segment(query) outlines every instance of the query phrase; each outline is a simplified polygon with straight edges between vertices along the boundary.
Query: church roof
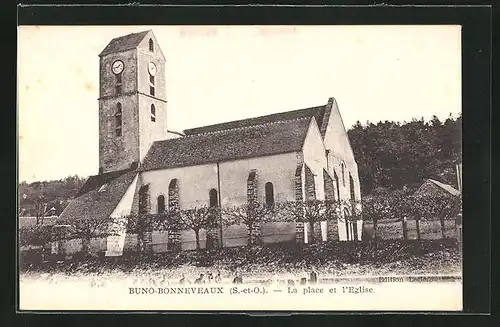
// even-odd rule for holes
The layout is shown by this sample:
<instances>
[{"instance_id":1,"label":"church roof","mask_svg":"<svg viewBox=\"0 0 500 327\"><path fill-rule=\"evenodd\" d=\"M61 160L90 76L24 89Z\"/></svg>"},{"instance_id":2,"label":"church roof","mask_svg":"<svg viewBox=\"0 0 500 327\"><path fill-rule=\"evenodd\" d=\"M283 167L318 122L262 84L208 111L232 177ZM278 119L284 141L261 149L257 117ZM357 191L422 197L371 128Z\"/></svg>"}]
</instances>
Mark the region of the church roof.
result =
<instances>
[{"instance_id":1,"label":"church roof","mask_svg":"<svg viewBox=\"0 0 500 327\"><path fill-rule=\"evenodd\" d=\"M316 120L319 127L321 127L324 114L325 114L326 105L325 105L279 113L263 116L240 120L205 126L184 130L185 135L193 135L213 132L237 128L259 125L303 118L308 118L315 117Z\"/></svg>"},{"instance_id":2,"label":"church roof","mask_svg":"<svg viewBox=\"0 0 500 327\"><path fill-rule=\"evenodd\" d=\"M110 216L113 211L116 207L135 177L136 172L129 169L90 177L80 191L78 196L69 203L57 220L60 221L83 218L104 219Z\"/></svg>"},{"instance_id":3,"label":"church roof","mask_svg":"<svg viewBox=\"0 0 500 327\"><path fill-rule=\"evenodd\" d=\"M224 161L301 151L311 119L306 114L297 115L293 120L271 122L251 125L241 125L229 123L224 124L228 129L221 129L216 130L208 128L205 133L189 134L185 137L158 141L154 142L147 154L140 168L141 171L197 165Z\"/></svg>"},{"instance_id":4,"label":"church roof","mask_svg":"<svg viewBox=\"0 0 500 327\"><path fill-rule=\"evenodd\" d=\"M139 44L148 33L150 31L143 31L138 33L134 33L123 36L112 39L109 43L100 54L99 56L103 56L112 53L124 51L128 50L133 49L139 45Z\"/></svg>"}]
</instances>

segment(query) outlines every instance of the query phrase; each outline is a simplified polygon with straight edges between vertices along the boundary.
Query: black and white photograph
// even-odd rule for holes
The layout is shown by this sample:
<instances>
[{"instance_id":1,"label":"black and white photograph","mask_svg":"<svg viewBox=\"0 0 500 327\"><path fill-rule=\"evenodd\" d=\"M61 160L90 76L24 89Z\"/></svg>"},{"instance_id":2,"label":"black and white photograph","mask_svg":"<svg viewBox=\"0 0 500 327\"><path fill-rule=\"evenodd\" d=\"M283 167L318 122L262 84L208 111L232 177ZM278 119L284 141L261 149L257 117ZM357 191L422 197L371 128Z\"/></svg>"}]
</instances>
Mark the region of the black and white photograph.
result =
<instances>
[{"instance_id":1,"label":"black and white photograph","mask_svg":"<svg viewBox=\"0 0 500 327\"><path fill-rule=\"evenodd\" d=\"M405 311L462 310L462 118L461 25L265 25L245 26L217 25L30 26L18 26L18 225L20 310L297 310L388 310Z\"/></svg>"}]
</instances>

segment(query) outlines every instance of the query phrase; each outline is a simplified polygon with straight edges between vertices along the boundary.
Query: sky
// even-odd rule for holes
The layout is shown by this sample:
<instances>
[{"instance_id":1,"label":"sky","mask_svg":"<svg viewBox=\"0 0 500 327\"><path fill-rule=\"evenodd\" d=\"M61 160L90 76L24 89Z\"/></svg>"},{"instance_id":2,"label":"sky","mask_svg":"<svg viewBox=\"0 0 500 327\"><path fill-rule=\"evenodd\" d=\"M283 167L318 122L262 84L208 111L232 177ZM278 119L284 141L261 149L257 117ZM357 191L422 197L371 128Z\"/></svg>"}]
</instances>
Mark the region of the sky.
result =
<instances>
[{"instance_id":1,"label":"sky","mask_svg":"<svg viewBox=\"0 0 500 327\"><path fill-rule=\"evenodd\" d=\"M18 28L18 90L19 180L28 182L58 179L71 175L90 176L98 173L98 112L99 54L112 38L152 29L166 58L167 116L168 129L178 131L189 128L326 104L330 96L336 99L347 129L359 120L363 123L390 120L403 122L422 117L429 120L434 114L441 119L461 113L461 26L405 26L22 26Z\"/></svg>"}]
</instances>

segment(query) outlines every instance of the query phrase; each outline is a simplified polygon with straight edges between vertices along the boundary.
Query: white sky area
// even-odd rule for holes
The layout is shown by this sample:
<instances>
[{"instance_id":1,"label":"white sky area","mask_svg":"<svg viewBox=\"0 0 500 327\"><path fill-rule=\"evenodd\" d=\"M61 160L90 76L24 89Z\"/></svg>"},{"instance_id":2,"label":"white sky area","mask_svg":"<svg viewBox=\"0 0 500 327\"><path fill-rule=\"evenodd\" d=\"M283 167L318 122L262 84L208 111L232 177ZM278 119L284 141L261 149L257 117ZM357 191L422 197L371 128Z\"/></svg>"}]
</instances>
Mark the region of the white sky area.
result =
<instances>
[{"instance_id":1,"label":"white sky area","mask_svg":"<svg viewBox=\"0 0 500 327\"><path fill-rule=\"evenodd\" d=\"M461 26L430 26L224 26L25 26L19 27L18 70L19 176L20 181L53 180L76 174L83 176L94 175L98 173L98 110L99 54L112 38L145 30L152 29L166 57L168 129L180 131L189 128L326 104L329 97L335 96L347 129L359 120L363 123L383 120L408 121L414 117L428 119L435 115L442 119L461 112Z\"/></svg>"}]
</instances>

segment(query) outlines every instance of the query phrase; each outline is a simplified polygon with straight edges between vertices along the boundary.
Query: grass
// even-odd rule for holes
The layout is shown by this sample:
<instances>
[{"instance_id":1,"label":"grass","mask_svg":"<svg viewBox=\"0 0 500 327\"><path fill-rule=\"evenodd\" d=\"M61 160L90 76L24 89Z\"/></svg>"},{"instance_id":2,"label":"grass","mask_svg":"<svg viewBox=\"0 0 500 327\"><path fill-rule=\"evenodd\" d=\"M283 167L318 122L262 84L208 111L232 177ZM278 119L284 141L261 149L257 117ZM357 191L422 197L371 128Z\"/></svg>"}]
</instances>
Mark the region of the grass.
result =
<instances>
[{"instance_id":1,"label":"grass","mask_svg":"<svg viewBox=\"0 0 500 327\"><path fill-rule=\"evenodd\" d=\"M314 267L320 276L343 277L436 274L461 274L461 262L454 222L445 220L446 239L441 239L441 226L439 221L420 221L421 240L417 242L415 221L408 220L408 242L402 239L402 222L393 220L379 221L377 234L380 239L376 242L346 242L332 241L309 245L298 245L294 243L268 244L261 246L228 247L223 249L158 253L150 257L139 257L134 253L126 253L122 257L104 258L76 259L59 262L38 262L29 256L24 256L21 260L21 282L31 280L44 280L49 283L60 281L87 281L94 284L104 284L112 280L122 279L132 284L143 283L154 284L160 281L177 281L184 275L188 281L193 281L199 274L220 271L223 280L232 280L236 271L245 279L270 278L274 276L299 275L305 277L309 267ZM363 234L368 236L372 234L372 224L365 221Z\"/></svg>"},{"instance_id":2,"label":"grass","mask_svg":"<svg viewBox=\"0 0 500 327\"><path fill-rule=\"evenodd\" d=\"M187 280L194 280L201 273L220 271L223 279L229 279L237 270L245 279L260 278L270 278L275 275L304 275L311 265L323 276L351 276L438 274L459 274L461 270L460 257L456 240L452 239L437 240L408 241L394 240L381 240L377 242L328 242L310 245L276 244L261 246L225 248L212 250L184 251L177 253L159 253L147 258L141 258L131 254L110 258L93 258L82 261L73 260L61 262L39 263L23 260L21 267L21 279L40 279L51 280L93 278L101 282L122 278L127 279L131 282L144 281L177 280L184 274Z\"/></svg>"}]
</instances>

